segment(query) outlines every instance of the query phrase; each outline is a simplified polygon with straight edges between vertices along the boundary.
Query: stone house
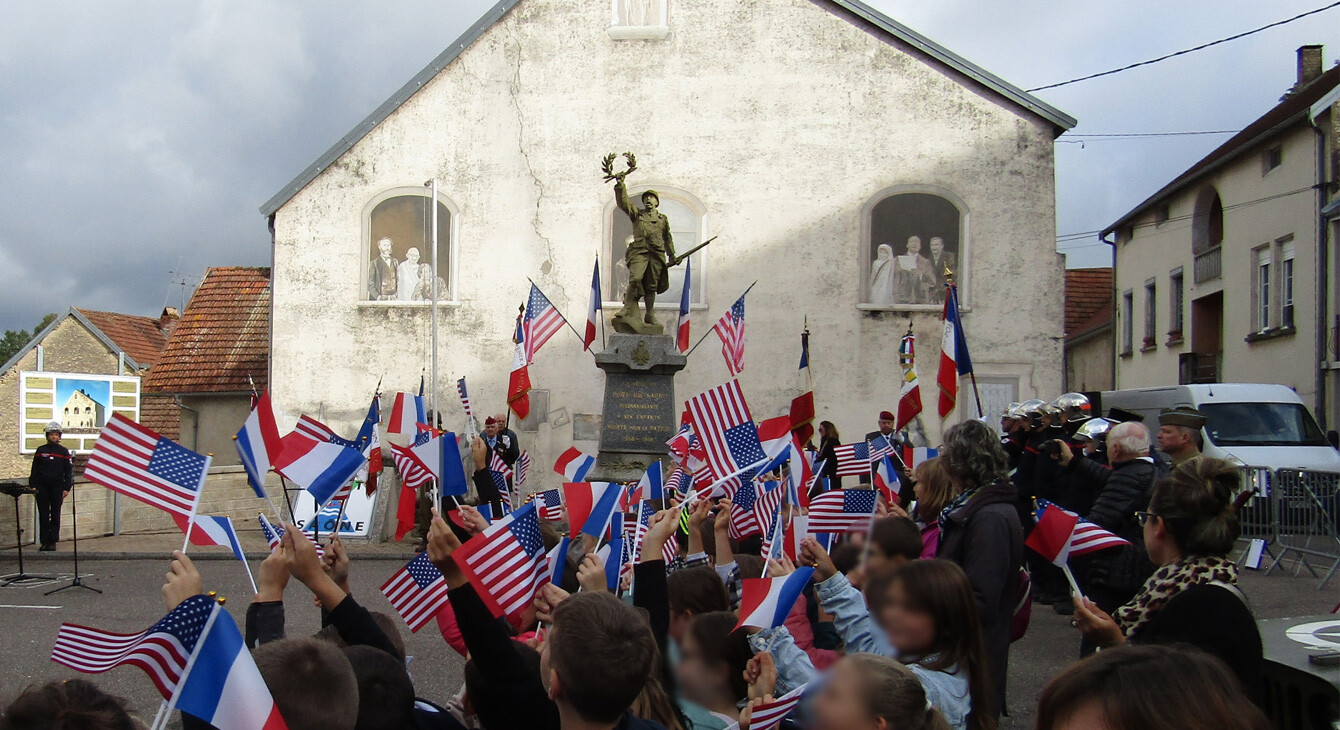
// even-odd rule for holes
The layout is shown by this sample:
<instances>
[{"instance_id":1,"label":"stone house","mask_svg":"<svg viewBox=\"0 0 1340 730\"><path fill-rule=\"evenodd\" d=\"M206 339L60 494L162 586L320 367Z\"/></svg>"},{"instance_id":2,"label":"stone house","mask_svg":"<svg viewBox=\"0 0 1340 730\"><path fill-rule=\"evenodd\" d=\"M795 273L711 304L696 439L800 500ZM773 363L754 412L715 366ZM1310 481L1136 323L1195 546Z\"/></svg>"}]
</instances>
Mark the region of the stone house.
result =
<instances>
[{"instance_id":1,"label":"stone house","mask_svg":"<svg viewBox=\"0 0 1340 730\"><path fill-rule=\"evenodd\" d=\"M1055 250L1053 140L1076 122L1063 113L889 17L851 0L504 0L261 208L274 237L270 386L282 430L307 411L352 434L374 389L413 391L433 361L430 303L434 232L439 289L436 399L446 427L459 430L465 420L451 384L466 375L477 413L504 411L515 314L533 281L580 328L597 253L610 315L628 279L622 264L629 228L600 172L606 153L633 151L640 168L628 177L631 195L656 189L679 250L717 235L717 242L692 257L692 337L701 337L755 279L746 304L748 348L741 382L756 419L785 413L795 392L800 333L808 320L818 414L850 436L872 430L879 410L895 408L901 380L896 352L910 320L919 334L926 434L935 443L943 429L933 409L944 273L949 268L960 286L966 328L985 408L992 415L1010 401L1062 392L1062 260ZM604 376L570 332L558 332L530 366L533 416L515 427L537 465L532 488L555 479L547 467L569 445L593 451L600 424ZM729 377L711 335L676 379L677 398L686 398ZM684 271L676 267L659 319L673 323ZM953 420L977 414L968 395ZM1045 292L1021 305L1017 291Z\"/></svg>"}]
</instances>

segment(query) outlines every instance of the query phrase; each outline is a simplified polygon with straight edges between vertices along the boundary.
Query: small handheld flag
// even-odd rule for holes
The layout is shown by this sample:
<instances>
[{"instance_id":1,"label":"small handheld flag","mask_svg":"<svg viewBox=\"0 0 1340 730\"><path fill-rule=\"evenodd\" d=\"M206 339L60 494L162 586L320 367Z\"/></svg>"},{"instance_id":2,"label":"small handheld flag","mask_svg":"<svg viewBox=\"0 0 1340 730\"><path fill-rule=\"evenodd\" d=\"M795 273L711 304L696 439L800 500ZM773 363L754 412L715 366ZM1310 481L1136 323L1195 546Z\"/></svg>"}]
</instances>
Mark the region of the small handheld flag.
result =
<instances>
[{"instance_id":1,"label":"small handheld flag","mask_svg":"<svg viewBox=\"0 0 1340 730\"><path fill-rule=\"evenodd\" d=\"M870 489L847 489L830 491L816 496L810 500L808 528L810 532L819 533L828 532L836 533L867 529L873 521L878 492Z\"/></svg>"},{"instance_id":2,"label":"small handheld flag","mask_svg":"<svg viewBox=\"0 0 1340 730\"><path fill-rule=\"evenodd\" d=\"M235 438L235 445L241 462L247 473L249 482L258 497L267 498L264 486L265 477L282 448L281 438L276 424L268 392L260 395L254 407Z\"/></svg>"},{"instance_id":3,"label":"small handheld flag","mask_svg":"<svg viewBox=\"0 0 1340 730\"><path fill-rule=\"evenodd\" d=\"M464 544L453 556L495 616L514 615L530 604L537 590L549 581L548 565L535 507L533 503L524 506L493 523L490 527Z\"/></svg>"},{"instance_id":4,"label":"small handheld flag","mask_svg":"<svg viewBox=\"0 0 1340 730\"><path fill-rule=\"evenodd\" d=\"M398 391L395 395L392 408L387 425L387 432L397 434L417 434L417 423L427 422L425 401L422 395L414 395Z\"/></svg>"},{"instance_id":5,"label":"small handheld flag","mask_svg":"<svg viewBox=\"0 0 1340 730\"><path fill-rule=\"evenodd\" d=\"M738 376L742 371L744 366L745 344L745 294L740 297L713 327L722 342L722 354L726 361L729 373L733 377Z\"/></svg>"},{"instance_id":6,"label":"small handheld flag","mask_svg":"<svg viewBox=\"0 0 1340 730\"><path fill-rule=\"evenodd\" d=\"M787 576L776 578L744 578L737 628L748 626L763 629L773 628L782 625L813 574L813 568L803 566Z\"/></svg>"},{"instance_id":7,"label":"small handheld flag","mask_svg":"<svg viewBox=\"0 0 1340 730\"><path fill-rule=\"evenodd\" d=\"M441 573L431 562L426 551L417 556L394 574L381 588L382 592L412 631L416 632L434 618L438 612L448 601L448 587Z\"/></svg>"},{"instance_id":8,"label":"small handheld flag","mask_svg":"<svg viewBox=\"0 0 1340 730\"><path fill-rule=\"evenodd\" d=\"M563 476L567 481L574 482L584 481L587 474L595 464L595 458L578 450L574 447L569 447L558 459L554 466L554 471Z\"/></svg>"},{"instance_id":9,"label":"small handheld flag","mask_svg":"<svg viewBox=\"0 0 1340 730\"><path fill-rule=\"evenodd\" d=\"M621 485L607 482L582 482L578 483L565 483L562 488L563 502L567 507L570 526L574 534L579 533L589 535L598 539L603 538L624 491Z\"/></svg>"},{"instance_id":10,"label":"small handheld flag","mask_svg":"<svg viewBox=\"0 0 1340 730\"><path fill-rule=\"evenodd\" d=\"M525 346L525 361L529 363L534 361L535 354L551 337L565 325L565 319L536 285L532 283L522 324Z\"/></svg>"}]
</instances>

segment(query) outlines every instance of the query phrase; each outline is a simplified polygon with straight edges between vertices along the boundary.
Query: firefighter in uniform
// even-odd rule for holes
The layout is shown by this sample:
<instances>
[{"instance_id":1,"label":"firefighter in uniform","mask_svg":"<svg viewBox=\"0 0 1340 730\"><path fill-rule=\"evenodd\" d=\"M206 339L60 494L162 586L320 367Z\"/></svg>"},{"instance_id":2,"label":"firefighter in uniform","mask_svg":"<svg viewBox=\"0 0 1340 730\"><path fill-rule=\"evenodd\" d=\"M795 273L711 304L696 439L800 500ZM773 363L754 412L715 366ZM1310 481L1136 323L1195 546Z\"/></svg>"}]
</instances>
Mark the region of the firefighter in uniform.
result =
<instances>
[{"instance_id":1,"label":"firefighter in uniform","mask_svg":"<svg viewBox=\"0 0 1340 730\"><path fill-rule=\"evenodd\" d=\"M62 433L60 423L52 421L45 428L46 442L37 448L32 461L29 485L37 489L36 500L38 511L38 532L42 551L54 551L59 535L61 506L65 497L73 487L73 472L72 455L66 447L60 444Z\"/></svg>"}]
</instances>

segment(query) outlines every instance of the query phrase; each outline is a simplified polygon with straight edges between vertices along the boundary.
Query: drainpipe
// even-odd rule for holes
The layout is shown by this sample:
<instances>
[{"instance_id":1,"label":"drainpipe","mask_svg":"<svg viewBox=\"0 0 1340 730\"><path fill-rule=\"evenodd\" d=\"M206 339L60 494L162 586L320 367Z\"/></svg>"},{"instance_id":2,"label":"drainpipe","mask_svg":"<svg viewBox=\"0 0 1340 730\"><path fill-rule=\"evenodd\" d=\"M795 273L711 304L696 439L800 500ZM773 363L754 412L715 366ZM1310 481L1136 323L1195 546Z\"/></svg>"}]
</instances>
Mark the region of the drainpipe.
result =
<instances>
[{"instance_id":1,"label":"drainpipe","mask_svg":"<svg viewBox=\"0 0 1340 730\"><path fill-rule=\"evenodd\" d=\"M1328 369L1321 364L1330 361L1326 346L1328 339L1328 265L1329 253L1327 237L1328 231L1327 223L1321 212L1327 203L1327 182L1325 178L1326 150L1326 137L1314 117L1311 121L1317 141L1316 187L1317 191L1317 245L1318 249L1317 264L1317 300L1318 306L1316 342L1316 397L1314 412L1319 418L1323 430L1329 429L1326 405L1326 377ZM1331 114L1340 113L1336 104L1331 107Z\"/></svg>"},{"instance_id":2,"label":"drainpipe","mask_svg":"<svg viewBox=\"0 0 1340 730\"><path fill-rule=\"evenodd\" d=\"M1111 321L1112 359L1111 364L1113 379L1112 390L1119 390L1118 371L1118 365L1120 358L1119 346L1120 328L1121 324L1117 318L1119 307L1117 291L1118 291L1116 273L1116 242L1107 240L1100 232L1099 241L1112 247L1113 286L1111 292Z\"/></svg>"}]
</instances>

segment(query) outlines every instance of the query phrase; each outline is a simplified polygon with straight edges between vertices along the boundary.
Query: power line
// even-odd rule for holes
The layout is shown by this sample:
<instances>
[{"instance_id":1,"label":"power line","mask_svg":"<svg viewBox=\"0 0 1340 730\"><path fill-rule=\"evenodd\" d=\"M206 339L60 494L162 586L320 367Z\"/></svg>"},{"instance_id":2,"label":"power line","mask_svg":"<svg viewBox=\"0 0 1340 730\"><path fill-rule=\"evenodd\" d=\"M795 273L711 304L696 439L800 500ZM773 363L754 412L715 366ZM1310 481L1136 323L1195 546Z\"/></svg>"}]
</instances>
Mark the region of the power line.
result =
<instances>
[{"instance_id":1,"label":"power line","mask_svg":"<svg viewBox=\"0 0 1340 730\"><path fill-rule=\"evenodd\" d=\"M1222 211L1226 213L1259 204L1315 190L1316 186L1305 187L1252 200L1222 206ZM1171 217L1151 223L1133 224L1132 228L1139 228L1163 225L1190 220L1196 217L1194 213ZM1080 240L1087 237L1102 234L1102 230L1087 231L1067 233L1058 235L1055 240L1059 243ZM1090 245L1108 245L1107 243Z\"/></svg>"},{"instance_id":2,"label":"power line","mask_svg":"<svg viewBox=\"0 0 1340 730\"><path fill-rule=\"evenodd\" d=\"M1203 131L1158 132L1148 133L1119 133L1067 134L1066 136L1071 138L1102 139L1147 138L1170 137L1204 135L1235 134L1240 130L1208 130Z\"/></svg>"},{"instance_id":3,"label":"power line","mask_svg":"<svg viewBox=\"0 0 1340 730\"><path fill-rule=\"evenodd\" d=\"M1148 60L1130 64L1122 67L1026 90L1030 93L1059 87L1109 75L1153 64L1179 56L1188 54L1217 45L1249 36L1269 29L1287 24L1340 6L1340 0L1338 0L1323 7L1317 8L1286 19L1265 25L1248 31Z\"/></svg>"}]
</instances>

